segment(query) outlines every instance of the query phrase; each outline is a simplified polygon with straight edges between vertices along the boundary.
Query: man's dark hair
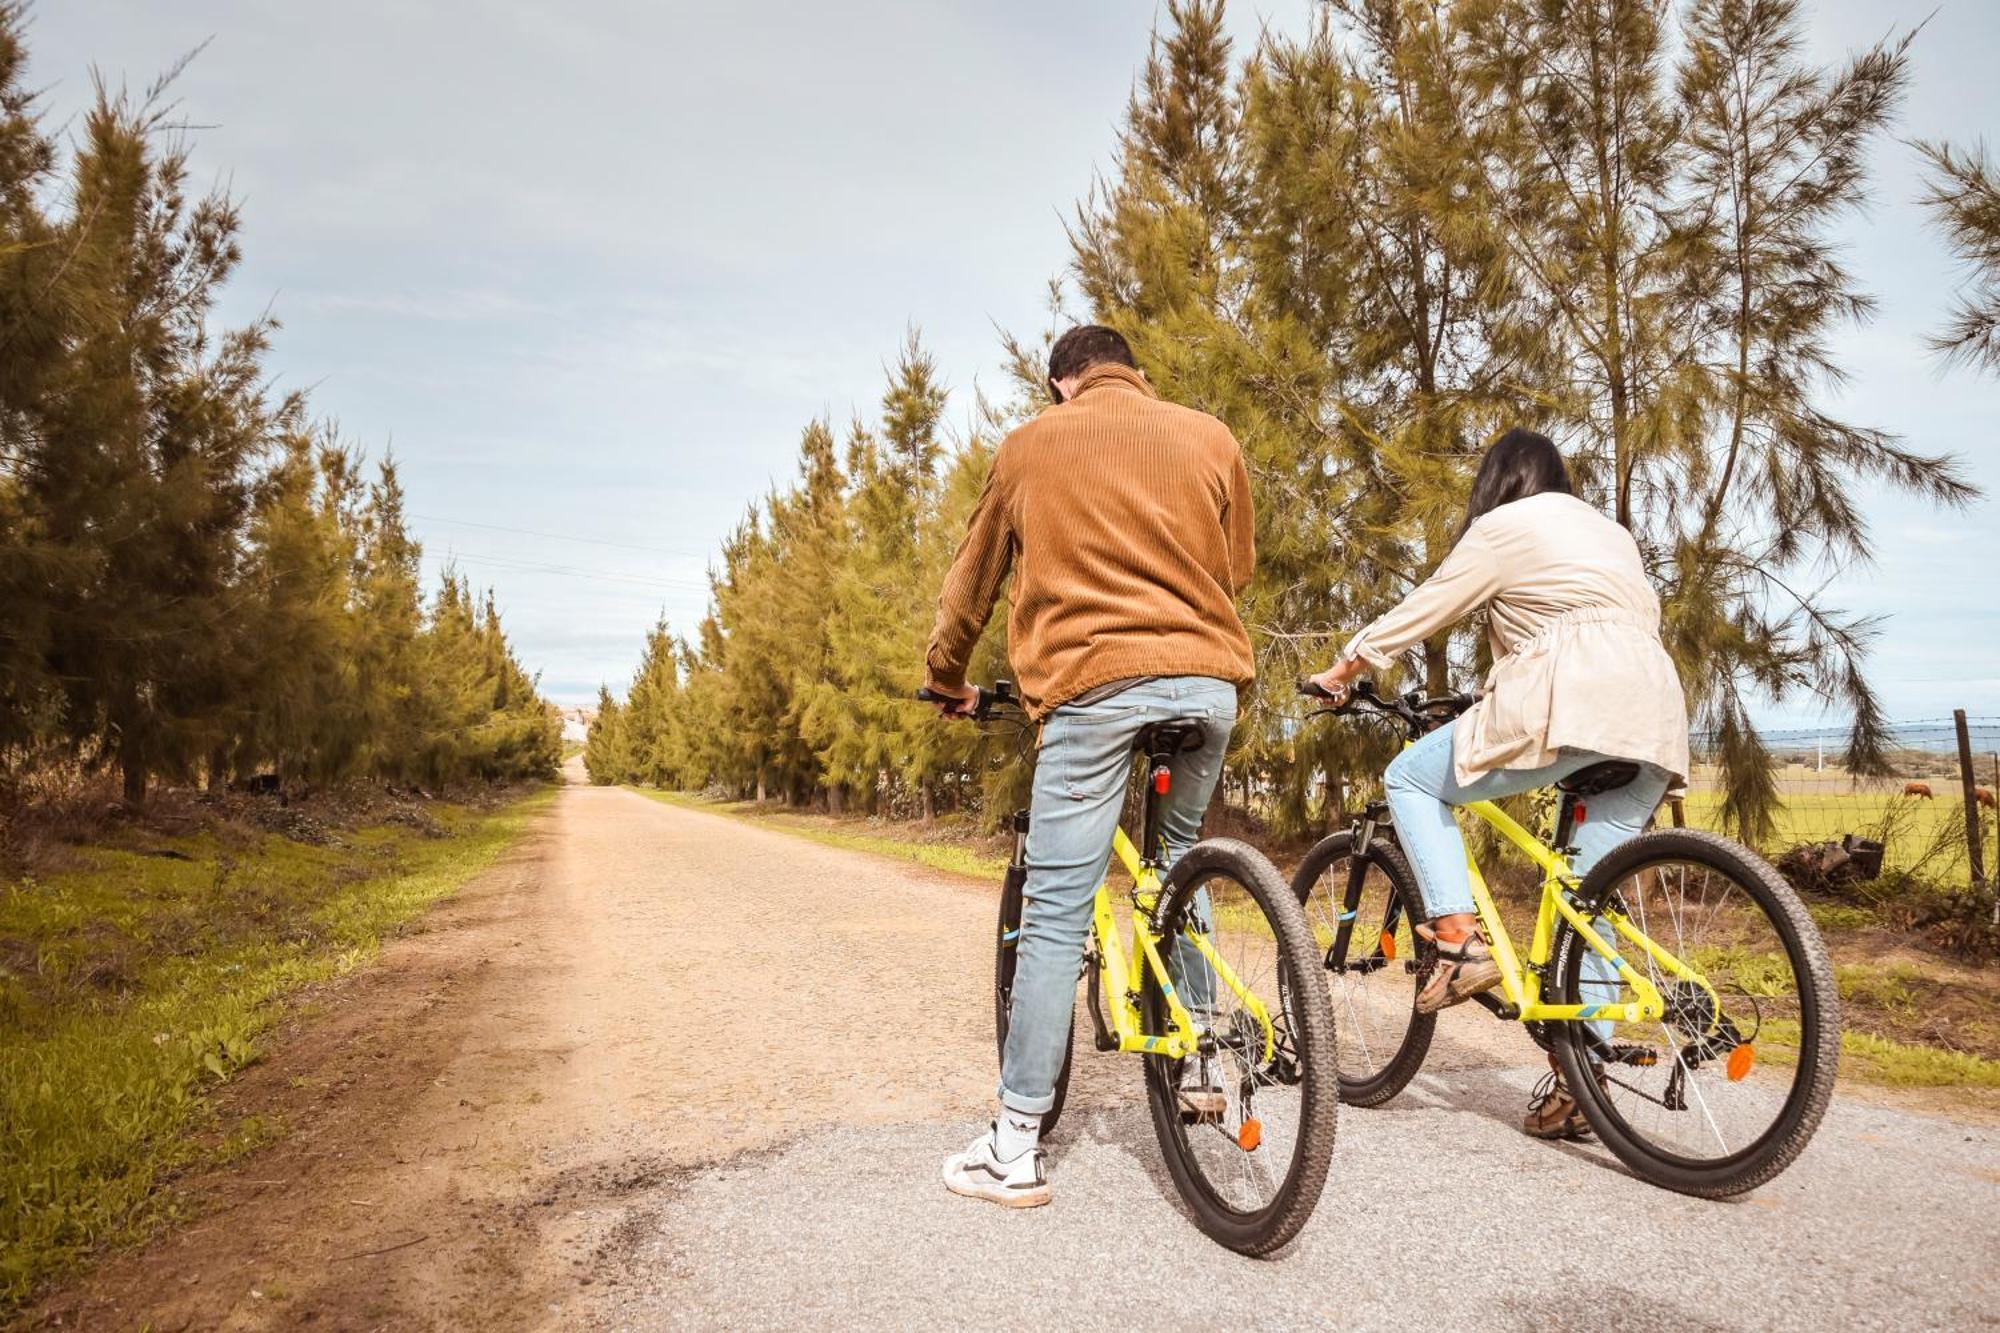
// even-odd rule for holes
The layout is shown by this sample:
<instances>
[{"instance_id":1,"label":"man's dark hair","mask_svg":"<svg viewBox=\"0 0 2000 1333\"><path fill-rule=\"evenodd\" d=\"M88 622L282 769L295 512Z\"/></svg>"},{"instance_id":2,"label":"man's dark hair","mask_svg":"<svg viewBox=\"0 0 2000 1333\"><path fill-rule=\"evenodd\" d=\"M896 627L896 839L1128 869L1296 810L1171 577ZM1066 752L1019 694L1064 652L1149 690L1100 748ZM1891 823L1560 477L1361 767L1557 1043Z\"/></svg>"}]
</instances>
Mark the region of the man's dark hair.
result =
<instances>
[{"instance_id":1,"label":"man's dark hair","mask_svg":"<svg viewBox=\"0 0 2000 1333\"><path fill-rule=\"evenodd\" d=\"M1072 378L1091 366L1102 363L1111 363L1136 368L1134 356L1125 338L1113 328L1097 325L1085 325L1069 329L1056 340L1049 353L1048 374L1052 381Z\"/></svg>"}]
</instances>

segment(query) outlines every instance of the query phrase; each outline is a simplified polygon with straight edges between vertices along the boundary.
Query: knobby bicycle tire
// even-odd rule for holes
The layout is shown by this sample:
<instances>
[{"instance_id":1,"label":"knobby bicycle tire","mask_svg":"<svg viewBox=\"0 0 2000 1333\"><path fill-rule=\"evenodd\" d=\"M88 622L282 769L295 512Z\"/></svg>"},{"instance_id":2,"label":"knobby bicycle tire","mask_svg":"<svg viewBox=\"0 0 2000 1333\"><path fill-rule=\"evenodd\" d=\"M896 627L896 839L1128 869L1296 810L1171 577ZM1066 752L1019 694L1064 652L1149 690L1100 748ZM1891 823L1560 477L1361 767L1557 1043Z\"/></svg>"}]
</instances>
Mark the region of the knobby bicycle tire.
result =
<instances>
[{"instance_id":1,"label":"knobby bicycle tire","mask_svg":"<svg viewBox=\"0 0 2000 1333\"><path fill-rule=\"evenodd\" d=\"M1565 1081L1600 1140L1636 1175L1664 1188L1700 1197L1721 1198L1749 1191L1779 1175L1807 1147L1826 1109L1836 1081L1841 1032L1838 995L1831 964L1817 929L1797 894L1766 861L1735 842L1704 831L1675 829L1647 833L1612 850L1586 877L1578 891L1582 900L1593 904L1629 877L1666 863L1692 863L1726 876L1764 915L1782 945L1799 988L1800 1027L1795 1078L1768 1129L1743 1148L1714 1160L1692 1159L1655 1144L1627 1121L1595 1079L1586 1073L1588 1042L1581 1023L1556 1023L1554 1047ZM1589 949L1566 923L1554 942L1552 971L1559 1003L1580 1003L1582 959Z\"/></svg>"},{"instance_id":2,"label":"knobby bicycle tire","mask_svg":"<svg viewBox=\"0 0 2000 1333\"><path fill-rule=\"evenodd\" d=\"M1179 1061L1159 1056L1145 1056L1147 1088L1155 1128L1171 1178L1203 1231L1228 1248L1253 1256L1269 1255L1293 1239L1311 1216L1323 1191L1335 1138L1338 1097L1334 1016L1326 990L1322 961L1298 901L1266 857L1238 840L1217 838L1198 843L1175 863L1161 889L1161 921L1185 919L1195 893L1212 881L1225 878L1244 888L1256 903L1273 933L1280 975L1280 1022L1286 1023L1296 1050L1302 1111L1297 1143L1282 1182L1267 1205L1251 1212L1232 1209L1206 1181L1189 1144L1179 1105ZM1149 968L1141 983L1142 1012L1151 1031L1165 1030L1167 1005Z\"/></svg>"}]
</instances>

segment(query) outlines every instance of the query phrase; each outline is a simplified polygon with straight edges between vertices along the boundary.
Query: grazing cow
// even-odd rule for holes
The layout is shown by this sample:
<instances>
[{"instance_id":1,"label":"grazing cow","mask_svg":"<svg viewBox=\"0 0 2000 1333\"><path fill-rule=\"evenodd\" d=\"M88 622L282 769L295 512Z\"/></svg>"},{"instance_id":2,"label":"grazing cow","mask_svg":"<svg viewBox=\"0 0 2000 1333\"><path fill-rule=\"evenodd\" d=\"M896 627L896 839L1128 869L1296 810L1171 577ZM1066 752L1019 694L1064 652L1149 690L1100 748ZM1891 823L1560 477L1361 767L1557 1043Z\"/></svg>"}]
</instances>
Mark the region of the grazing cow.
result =
<instances>
[{"instance_id":1,"label":"grazing cow","mask_svg":"<svg viewBox=\"0 0 2000 1333\"><path fill-rule=\"evenodd\" d=\"M1994 790L1984 786L1975 788L1975 797L1978 805L1987 808L1996 808L1996 800Z\"/></svg>"},{"instance_id":2,"label":"grazing cow","mask_svg":"<svg viewBox=\"0 0 2000 1333\"><path fill-rule=\"evenodd\" d=\"M1934 796L1932 790L1927 782L1906 782L1902 795L1906 796L1930 799Z\"/></svg>"}]
</instances>

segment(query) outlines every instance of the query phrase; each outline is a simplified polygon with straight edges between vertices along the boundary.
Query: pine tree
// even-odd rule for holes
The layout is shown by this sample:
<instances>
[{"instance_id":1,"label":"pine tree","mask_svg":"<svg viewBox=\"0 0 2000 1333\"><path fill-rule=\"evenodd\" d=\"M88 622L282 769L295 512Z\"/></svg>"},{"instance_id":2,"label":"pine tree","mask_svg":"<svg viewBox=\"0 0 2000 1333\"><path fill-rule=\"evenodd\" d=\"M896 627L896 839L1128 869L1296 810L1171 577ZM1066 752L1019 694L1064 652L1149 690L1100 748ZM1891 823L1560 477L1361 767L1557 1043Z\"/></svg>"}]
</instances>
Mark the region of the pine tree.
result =
<instances>
[{"instance_id":1,"label":"pine tree","mask_svg":"<svg viewBox=\"0 0 2000 1333\"><path fill-rule=\"evenodd\" d=\"M1948 361L2000 374L2000 181L1981 143L1965 149L1942 143L1918 144L1931 169L1923 203L1966 271L1966 282L1943 331L1931 339L1931 346Z\"/></svg>"},{"instance_id":2,"label":"pine tree","mask_svg":"<svg viewBox=\"0 0 2000 1333\"><path fill-rule=\"evenodd\" d=\"M23 499L40 512L42 536L68 553L50 599L50 672L63 683L63 726L74 746L112 759L121 768L127 803L139 804L153 772L183 776L216 740L214 666L226 644L239 531L249 506L249 467L269 441L273 421L258 386L268 324L260 323L213 339L207 325L220 286L238 261L236 208L223 194L188 200L186 150L154 148L164 123L162 83L139 103L100 88L72 167L71 217L57 232L62 300L72 314L68 354L40 404L34 464L23 473Z\"/></svg>"},{"instance_id":3,"label":"pine tree","mask_svg":"<svg viewBox=\"0 0 2000 1333\"><path fill-rule=\"evenodd\" d=\"M44 461L38 412L63 364L67 321L51 280L58 263L53 229L39 208L38 197L54 173L55 149L38 123L33 94L25 84L24 5L0 2L0 751L33 746L51 736L59 725L60 691L48 664L56 610L48 588L73 583L84 560L53 537L42 518L33 477Z\"/></svg>"},{"instance_id":4,"label":"pine tree","mask_svg":"<svg viewBox=\"0 0 2000 1333\"><path fill-rule=\"evenodd\" d=\"M1844 378L1828 343L1832 331L1870 316L1874 306L1840 262L1831 224L1865 202L1867 146L1886 126L1906 85L1909 38L1878 44L1831 72L1801 60L1802 18L1797 0L1697 0L1686 15L1686 45L1677 80L1686 183L1677 223L1709 403L1661 491L1655 544L1673 551L1666 568L1671 635L1699 715L1720 738L1729 819L1755 836L1768 832L1770 758L1748 719L1747 689L1780 696L1799 685L1852 712L1848 767L1860 773L1880 770L1885 740L1883 714L1862 666L1873 626L1828 607L1808 582L1813 567L1865 563L1869 553L1860 486L1909 490L1944 506L1963 504L1971 493L1948 460L1907 451L1889 433L1840 421L1821 406L1821 388Z\"/></svg>"},{"instance_id":5,"label":"pine tree","mask_svg":"<svg viewBox=\"0 0 2000 1333\"><path fill-rule=\"evenodd\" d=\"M635 768L630 755L624 731L624 711L607 686L601 686L595 715L588 729L583 757L586 772L594 785L614 785L633 780Z\"/></svg>"},{"instance_id":6,"label":"pine tree","mask_svg":"<svg viewBox=\"0 0 2000 1333\"><path fill-rule=\"evenodd\" d=\"M826 658L823 669L798 682L802 734L825 764L832 804L844 809L851 800L872 811L894 781L913 781L922 789L927 779L912 763L914 734L937 723L910 701L908 676L923 653L930 593L913 578L923 532L933 522L941 445L938 434L947 394L914 331L907 338L883 396L880 437L857 427L848 453L851 491L844 504L847 523L839 549L840 564L826 584L831 594L826 613Z\"/></svg>"},{"instance_id":7,"label":"pine tree","mask_svg":"<svg viewBox=\"0 0 2000 1333\"><path fill-rule=\"evenodd\" d=\"M264 480L250 526L237 688L243 707L228 765L238 772L272 768L285 782L329 782L353 775L363 753L357 677L351 652L353 580L358 536L353 510L359 485L356 458L328 434L296 428L288 434L280 460Z\"/></svg>"}]
</instances>

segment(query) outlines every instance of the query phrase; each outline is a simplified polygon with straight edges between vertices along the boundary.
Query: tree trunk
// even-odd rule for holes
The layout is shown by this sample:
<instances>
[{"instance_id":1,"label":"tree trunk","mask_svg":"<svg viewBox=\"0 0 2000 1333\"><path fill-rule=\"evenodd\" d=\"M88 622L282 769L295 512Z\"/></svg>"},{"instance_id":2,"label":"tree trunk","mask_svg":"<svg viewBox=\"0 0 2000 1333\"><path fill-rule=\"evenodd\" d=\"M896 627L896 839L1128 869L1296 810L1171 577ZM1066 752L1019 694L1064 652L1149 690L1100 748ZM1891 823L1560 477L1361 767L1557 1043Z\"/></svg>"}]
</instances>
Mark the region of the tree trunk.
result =
<instances>
[{"instance_id":1,"label":"tree trunk","mask_svg":"<svg viewBox=\"0 0 2000 1333\"><path fill-rule=\"evenodd\" d=\"M929 825L935 821L935 797L933 784L930 778L925 777L920 784L921 817L924 824Z\"/></svg>"},{"instance_id":2,"label":"tree trunk","mask_svg":"<svg viewBox=\"0 0 2000 1333\"><path fill-rule=\"evenodd\" d=\"M126 807L133 810L141 809L144 804L148 775L143 761L135 756L127 756L122 761L123 785L123 801Z\"/></svg>"},{"instance_id":3,"label":"tree trunk","mask_svg":"<svg viewBox=\"0 0 2000 1333\"><path fill-rule=\"evenodd\" d=\"M1434 697L1449 693L1449 634L1445 633L1424 642L1425 690Z\"/></svg>"}]
</instances>

